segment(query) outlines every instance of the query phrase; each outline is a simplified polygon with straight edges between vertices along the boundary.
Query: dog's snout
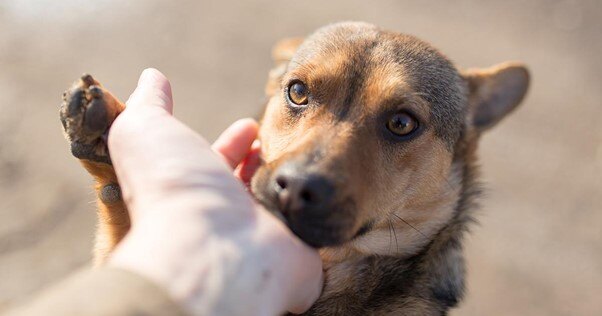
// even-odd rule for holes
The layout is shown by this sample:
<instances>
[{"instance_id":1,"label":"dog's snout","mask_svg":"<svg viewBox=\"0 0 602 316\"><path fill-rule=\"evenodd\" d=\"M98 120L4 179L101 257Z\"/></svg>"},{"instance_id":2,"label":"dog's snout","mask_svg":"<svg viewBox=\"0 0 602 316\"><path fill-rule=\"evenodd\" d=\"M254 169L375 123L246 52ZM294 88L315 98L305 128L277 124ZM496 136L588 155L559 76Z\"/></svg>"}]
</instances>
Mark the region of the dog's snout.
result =
<instances>
[{"instance_id":1,"label":"dog's snout","mask_svg":"<svg viewBox=\"0 0 602 316\"><path fill-rule=\"evenodd\" d=\"M346 192L344 182L339 178L335 178L332 170L315 165L289 160L278 167L270 176L271 186L268 190L270 205L277 214L284 220L291 231L309 245L317 248L327 246L336 245L348 240L355 234L354 226L355 220L355 204L353 200L345 197Z\"/></svg>"},{"instance_id":2,"label":"dog's snout","mask_svg":"<svg viewBox=\"0 0 602 316\"><path fill-rule=\"evenodd\" d=\"M278 200L280 208L284 214L289 213L315 211L321 209L329 204L333 194L332 185L328 179L321 175L305 172L295 165L285 165L279 169L275 177L275 188L277 192Z\"/></svg>"}]
</instances>

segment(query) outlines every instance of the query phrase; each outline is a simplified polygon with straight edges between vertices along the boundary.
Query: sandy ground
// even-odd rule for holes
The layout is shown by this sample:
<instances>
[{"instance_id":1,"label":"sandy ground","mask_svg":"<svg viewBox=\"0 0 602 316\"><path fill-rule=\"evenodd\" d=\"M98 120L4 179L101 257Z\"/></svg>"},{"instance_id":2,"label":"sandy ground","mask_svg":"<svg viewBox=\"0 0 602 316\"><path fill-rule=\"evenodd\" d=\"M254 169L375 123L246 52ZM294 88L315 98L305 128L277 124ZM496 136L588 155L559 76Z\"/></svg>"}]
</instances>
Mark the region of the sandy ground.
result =
<instances>
[{"instance_id":1,"label":"sandy ground","mask_svg":"<svg viewBox=\"0 0 602 316\"><path fill-rule=\"evenodd\" d=\"M483 67L507 60L520 60L528 63L533 75L532 89L523 107L484 139L481 150L484 177L489 189L476 226L467 243L469 273L467 298L452 315L602 315L602 154L602 64L599 58L602 54L602 2L598 1L283 1L176 1L148 1L86 0L38 1L2 0L0 7L0 305L5 307L83 265L89 263L94 224L94 210L90 179L71 156L61 133L57 113L61 92L82 72L91 72L124 100L131 93L140 71L149 65L160 69L172 79L176 102L176 116L210 139L234 119L258 113L263 100L263 85L270 66L270 46L283 37L305 35L321 25L342 20L365 20L393 30L412 33L435 44L461 67Z\"/></svg>"}]
</instances>

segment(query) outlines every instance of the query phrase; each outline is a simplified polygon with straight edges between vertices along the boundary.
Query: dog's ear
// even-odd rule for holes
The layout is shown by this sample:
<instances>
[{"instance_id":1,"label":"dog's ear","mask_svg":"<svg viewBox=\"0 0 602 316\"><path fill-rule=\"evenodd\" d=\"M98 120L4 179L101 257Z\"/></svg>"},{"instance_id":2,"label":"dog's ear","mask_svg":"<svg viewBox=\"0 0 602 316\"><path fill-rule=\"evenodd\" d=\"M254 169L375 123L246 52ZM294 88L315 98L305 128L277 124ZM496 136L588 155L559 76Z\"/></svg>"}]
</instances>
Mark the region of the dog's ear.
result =
<instances>
[{"instance_id":1,"label":"dog's ear","mask_svg":"<svg viewBox=\"0 0 602 316\"><path fill-rule=\"evenodd\" d=\"M274 66L269 74L268 81L265 88L265 92L267 96L272 96L280 87L280 81L285 72L289 61L291 60L298 48L304 40L304 38L288 38L279 41L272 49L272 58L274 62Z\"/></svg>"},{"instance_id":2,"label":"dog's ear","mask_svg":"<svg viewBox=\"0 0 602 316\"><path fill-rule=\"evenodd\" d=\"M482 132L492 127L517 107L525 96L528 89L530 78L527 68L523 64L510 62L501 64L485 69L470 69L463 72L462 75L468 86L468 92L469 112L470 118L475 128L478 132Z\"/></svg>"}]
</instances>

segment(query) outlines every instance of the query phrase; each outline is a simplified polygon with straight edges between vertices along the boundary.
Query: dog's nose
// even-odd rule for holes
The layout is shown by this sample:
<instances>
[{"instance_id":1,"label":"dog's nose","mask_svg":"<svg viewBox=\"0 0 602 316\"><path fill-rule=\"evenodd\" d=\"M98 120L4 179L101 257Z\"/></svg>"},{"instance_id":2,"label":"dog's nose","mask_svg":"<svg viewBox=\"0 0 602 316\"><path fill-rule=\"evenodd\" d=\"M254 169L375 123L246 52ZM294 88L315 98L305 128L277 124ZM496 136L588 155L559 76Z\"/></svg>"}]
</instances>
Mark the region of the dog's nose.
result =
<instances>
[{"instance_id":1,"label":"dog's nose","mask_svg":"<svg viewBox=\"0 0 602 316\"><path fill-rule=\"evenodd\" d=\"M275 183L280 209L284 214L299 212L320 210L327 206L332 198L333 191L331 182L323 176L304 172L293 165L285 165L278 170L275 179Z\"/></svg>"}]
</instances>

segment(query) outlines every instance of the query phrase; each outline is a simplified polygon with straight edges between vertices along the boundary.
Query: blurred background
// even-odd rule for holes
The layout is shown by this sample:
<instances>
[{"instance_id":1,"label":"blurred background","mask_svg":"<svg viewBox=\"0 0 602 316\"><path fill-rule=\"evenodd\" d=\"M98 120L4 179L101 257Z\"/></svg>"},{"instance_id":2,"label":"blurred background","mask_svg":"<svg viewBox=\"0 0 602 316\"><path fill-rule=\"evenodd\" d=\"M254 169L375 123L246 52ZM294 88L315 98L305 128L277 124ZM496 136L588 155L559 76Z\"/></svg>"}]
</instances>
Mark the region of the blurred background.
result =
<instances>
[{"instance_id":1,"label":"blurred background","mask_svg":"<svg viewBox=\"0 0 602 316\"><path fill-rule=\"evenodd\" d=\"M257 114L263 103L263 86L271 65L270 52L273 43L285 37L306 35L322 25L343 20L363 20L392 30L413 34L434 44L461 67L484 67L508 60L524 61L532 71L532 86L524 105L497 128L484 136L480 153L488 192L478 216L480 221L467 240L468 272L468 295L454 315L602 315L602 81L602 1L549 0L471 1L235 1L1 0L0 5L0 311L43 286L90 262L95 215L92 181L69 152L57 115L62 91L83 72L90 72L124 101L128 97L144 67L157 67L171 79L176 103L176 116L211 140L234 119Z\"/></svg>"}]
</instances>

